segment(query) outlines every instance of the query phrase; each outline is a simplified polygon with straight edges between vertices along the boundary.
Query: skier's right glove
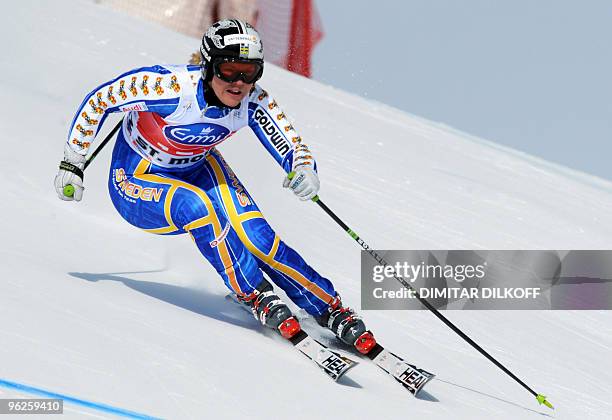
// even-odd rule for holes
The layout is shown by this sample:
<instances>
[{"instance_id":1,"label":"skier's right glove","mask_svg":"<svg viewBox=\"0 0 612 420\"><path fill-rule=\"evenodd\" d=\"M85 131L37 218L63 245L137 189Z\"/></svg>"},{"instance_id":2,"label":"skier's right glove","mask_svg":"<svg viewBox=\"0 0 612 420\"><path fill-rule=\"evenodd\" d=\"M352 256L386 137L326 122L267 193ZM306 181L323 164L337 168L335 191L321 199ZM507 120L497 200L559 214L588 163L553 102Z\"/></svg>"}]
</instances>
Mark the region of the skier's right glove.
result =
<instances>
[{"instance_id":1,"label":"skier's right glove","mask_svg":"<svg viewBox=\"0 0 612 420\"><path fill-rule=\"evenodd\" d=\"M54 181L55 187L59 198L66 201L81 201L84 189L83 182L83 171L86 160L85 156L83 156L73 151L67 143L64 150L64 160L60 162L59 169ZM70 186L73 188L64 188Z\"/></svg>"}]
</instances>

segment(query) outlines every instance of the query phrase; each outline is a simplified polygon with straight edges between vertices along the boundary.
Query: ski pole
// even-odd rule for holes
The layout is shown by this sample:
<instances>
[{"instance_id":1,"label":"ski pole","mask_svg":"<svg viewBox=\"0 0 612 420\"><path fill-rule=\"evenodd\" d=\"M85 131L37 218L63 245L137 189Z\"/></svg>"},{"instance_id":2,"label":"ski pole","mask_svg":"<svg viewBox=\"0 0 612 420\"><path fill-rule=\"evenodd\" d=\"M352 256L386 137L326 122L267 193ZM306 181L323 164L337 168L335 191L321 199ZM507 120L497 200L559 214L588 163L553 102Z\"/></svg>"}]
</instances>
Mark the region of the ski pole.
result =
<instances>
[{"instance_id":1,"label":"ski pole","mask_svg":"<svg viewBox=\"0 0 612 420\"><path fill-rule=\"evenodd\" d=\"M415 297L429 310L439 319L474 348L533 395L537 400L540 405L543 404L549 408L554 409L551 403L547 401L546 396L536 392L492 356L441 313L425 299L421 297L415 289L403 279L394 274L393 278L399 282L408 290L413 291ZM370 247L360 236L347 225L328 207L320 199L318 195L310 199L316 203L335 221L366 251L377 261L385 267L390 265L384 259L373 250ZM292 179L295 174L293 171L288 174L289 179Z\"/></svg>"},{"instance_id":2,"label":"ski pole","mask_svg":"<svg viewBox=\"0 0 612 420\"><path fill-rule=\"evenodd\" d=\"M83 170L85 170L89 165L95 158L99 153L112 138L119 129L123 121L123 117L100 144L98 148L88 157L85 163ZM74 193L74 187L71 185L66 185L63 189L64 195L68 197L72 197Z\"/></svg>"}]
</instances>

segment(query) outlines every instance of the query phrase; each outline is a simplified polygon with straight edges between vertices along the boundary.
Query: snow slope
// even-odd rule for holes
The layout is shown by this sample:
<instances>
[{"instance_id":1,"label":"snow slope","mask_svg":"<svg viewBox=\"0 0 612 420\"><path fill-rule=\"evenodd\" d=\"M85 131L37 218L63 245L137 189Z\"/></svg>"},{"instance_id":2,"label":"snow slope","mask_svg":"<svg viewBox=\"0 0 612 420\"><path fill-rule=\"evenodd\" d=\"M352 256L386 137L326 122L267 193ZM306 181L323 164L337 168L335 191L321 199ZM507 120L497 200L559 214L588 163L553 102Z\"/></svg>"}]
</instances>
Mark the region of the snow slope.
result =
<instances>
[{"instance_id":1,"label":"snow slope","mask_svg":"<svg viewBox=\"0 0 612 420\"><path fill-rule=\"evenodd\" d=\"M69 122L86 91L130 68L157 63L184 62L199 42L84 1L26 1L5 3L0 19L0 31L6 44L2 56L0 119L4 133L0 177L3 187L0 224L0 398L30 396L5 381L23 384L82 400L66 403L64 418L115 418L110 406L157 417L179 419L287 418L484 419L595 419L612 418L611 383L612 313L601 311L447 312L448 317L557 407L554 412L538 406L533 398L427 312L364 311L365 319L384 345L439 375L420 399L414 399L373 365L362 363L340 384L333 383L286 343L264 331L240 309L225 301L226 289L186 236L159 238L132 228L115 213L105 191L110 148L104 151L87 171L85 200L79 204L58 201L52 185ZM612 245L612 184L508 150L445 127L288 73L269 64L261 84L276 96L312 149L320 165L322 199L376 249L609 249ZM312 203L303 203L281 188L282 173L247 129L222 145L221 150L284 240L300 251L313 266L333 280L348 304L359 305L359 247ZM333 343L330 333L316 333L323 341ZM117 119L109 118L102 136Z\"/></svg>"}]
</instances>

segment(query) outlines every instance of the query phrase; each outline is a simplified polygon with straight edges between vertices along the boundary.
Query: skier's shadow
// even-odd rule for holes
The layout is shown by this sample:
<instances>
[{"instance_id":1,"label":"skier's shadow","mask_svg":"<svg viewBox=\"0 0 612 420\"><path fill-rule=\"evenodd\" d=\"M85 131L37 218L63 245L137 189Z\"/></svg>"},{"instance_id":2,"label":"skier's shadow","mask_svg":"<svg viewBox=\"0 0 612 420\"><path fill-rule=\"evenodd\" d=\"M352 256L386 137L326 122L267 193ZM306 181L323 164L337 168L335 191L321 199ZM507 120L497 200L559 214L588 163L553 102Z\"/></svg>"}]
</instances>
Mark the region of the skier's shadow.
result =
<instances>
[{"instance_id":1,"label":"skier's shadow","mask_svg":"<svg viewBox=\"0 0 612 420\"><path fill-rule=\"evenodd\" d=\"M149 273L146 271L139 272L103 273L93 273L69 272L68 274L74 277L91 282L104 281L117 281L134 290L157 299L201 315L234 325L242 328L251 329L256 325L248 319L239 315L235 317L226 314L231 312L227 303L223 297L210 294L202 290L198 290L166 284L149 281L134 280L124 275L135 274Z\"/></svg>"}]
</instances>

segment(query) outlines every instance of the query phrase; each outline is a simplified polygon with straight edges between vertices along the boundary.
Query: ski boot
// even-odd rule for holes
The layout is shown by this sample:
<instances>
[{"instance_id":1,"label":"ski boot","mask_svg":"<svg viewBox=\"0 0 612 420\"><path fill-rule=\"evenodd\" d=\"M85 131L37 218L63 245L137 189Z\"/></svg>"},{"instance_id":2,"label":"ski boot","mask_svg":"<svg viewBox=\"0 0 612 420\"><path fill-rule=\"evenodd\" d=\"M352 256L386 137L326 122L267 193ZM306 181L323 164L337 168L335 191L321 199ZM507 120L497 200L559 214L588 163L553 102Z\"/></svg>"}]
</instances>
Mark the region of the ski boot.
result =
<instances>
[{"instance_id":1,"label":"ski boot","mask_svg":"<svg viewBox=\"0 0 612 420\"><path fill-rule=\"evenodd\" d=\"M289 308L273 291L273 286L264 278L261 283L251 294L237 297L243 302L250 306L255 318L265 326L277 330L284 338L289 339L301 331L301 327L297 319L294 317Z\"/></svg>"},{"instance_id":2,"label":"ski boot","mask_svg":"<svg viewBox=\"0 0 612 420\"><path fill-rule=\"evenodd\" d=\"M376 341L372 333L366 329L364 322L352 309L343 306L339 295L336 296L329 306L326 313L316 318L317 322L322 326L331 330L336 336L342 342L353 347L362 354L366 354L375 347Z\"/></svg>"}]
</instances>

